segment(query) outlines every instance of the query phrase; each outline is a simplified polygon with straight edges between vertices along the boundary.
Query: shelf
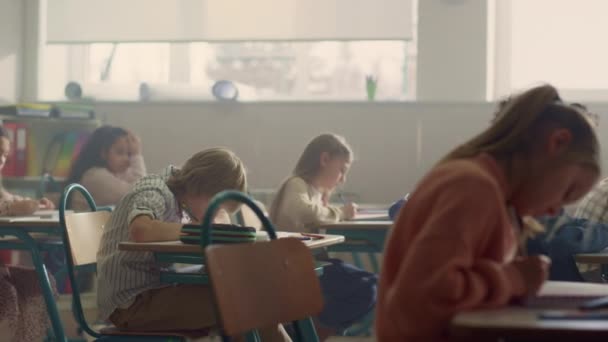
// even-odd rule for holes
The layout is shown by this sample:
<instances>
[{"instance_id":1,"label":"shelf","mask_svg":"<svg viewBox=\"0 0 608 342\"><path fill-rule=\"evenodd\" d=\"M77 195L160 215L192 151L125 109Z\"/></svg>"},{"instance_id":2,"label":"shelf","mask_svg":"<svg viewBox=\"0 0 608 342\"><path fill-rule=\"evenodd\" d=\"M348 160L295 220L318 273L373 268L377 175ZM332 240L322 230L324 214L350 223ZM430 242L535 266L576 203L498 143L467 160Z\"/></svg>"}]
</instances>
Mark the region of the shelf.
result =
<instances>
[{"instance_id":1,"label":"shelf","mask_svg":"<svg viewBox=\"0 0 608 342\"><path fill-rule=\"evenodd\" d=\"M71 118L49 117L27 116L20 116L12 115L0 114L0 121L15 121L36 123L63 124L76 124L95 125L99 125L100 123L99 119L79 118Z\"/></svg>"},{"instance_id":2,"label":"shelf","mask_svg":"<svg viewBox=\"0 0 608 342\"><path fill-rule=\"evenodd\" d=\"M3 176L2 178L2 182L7 185L25 184L29 184L29 185L33 184L37 185L40 181L41 180L41 176L35 176L13 177L7 177ZM63 182L67 179L66 178L61 177L53 179L57 182Z\"/></svg>"}]
</instances>

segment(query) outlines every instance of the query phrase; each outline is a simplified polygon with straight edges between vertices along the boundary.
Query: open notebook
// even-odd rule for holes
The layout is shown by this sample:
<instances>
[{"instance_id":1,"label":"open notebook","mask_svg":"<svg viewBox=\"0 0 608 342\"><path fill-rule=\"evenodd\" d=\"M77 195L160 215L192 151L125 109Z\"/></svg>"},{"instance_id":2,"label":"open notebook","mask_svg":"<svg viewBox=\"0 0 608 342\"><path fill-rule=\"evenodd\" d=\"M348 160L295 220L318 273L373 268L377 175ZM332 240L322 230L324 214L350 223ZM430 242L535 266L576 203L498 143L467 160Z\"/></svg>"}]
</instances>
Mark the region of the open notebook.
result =
<instances>
[{"instance_id":1,"label":"open notebook","mask_svg":"<svg viewBox=\"0 0 608 342\"><path fill-rule=\"evenodd\" d=\"M550 281L545 283L537 295L527 298L523 303L524 307L546 309L558 308L562 309L571 308L577 308L582 304L590 300L608 296L608 284L580 283L568 282Z\"/></svg>"},{"instance_id":2,"label":"open notebook","mask_svg":"<svg viewBox=\"0 0 608 342\"><path fill-rule=\"evenodd\" d=\"M51 222L59 222L59 210L40 210L35 212L31 215L25 216L8 216L0 217L0 222L30 222L34 221ZM70 213L74 211L71 210L66 210L66 213Z\"/></svg>"}]
</instances>

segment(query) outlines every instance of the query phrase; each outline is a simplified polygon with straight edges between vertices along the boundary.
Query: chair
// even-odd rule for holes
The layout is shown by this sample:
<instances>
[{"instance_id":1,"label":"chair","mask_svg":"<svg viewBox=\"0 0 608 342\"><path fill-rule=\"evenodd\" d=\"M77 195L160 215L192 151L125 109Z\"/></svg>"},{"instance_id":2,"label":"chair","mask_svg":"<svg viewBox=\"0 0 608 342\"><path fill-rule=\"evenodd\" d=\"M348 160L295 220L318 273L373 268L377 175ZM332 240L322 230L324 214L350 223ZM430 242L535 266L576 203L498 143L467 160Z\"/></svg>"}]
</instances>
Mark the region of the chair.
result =
<instances>
[{"instance_id":1,"label":"chair","mask_svg":"<svg viewBox=\"0 0 608 342\"><path fill-rule=\"evenodd\" d=\"M66 256L68 276L72 286L72 310L76 321L80 328L98 341L142 341L169 341L174 342L186 340L191 335L178 332L140 332L122 331L115 328L107 328L96 331L86 321L80 297L80 290L76 278L76 273L83 270L87 271L96 266L96 257L105 224L111 215L110 211L98 211L92 197L84 187L78 184L70 184L65 190L61 198L59 210L60 214L60 222L63 229L62 236ZM91 210L90 212L70 213L66 215L66 207L72 194L79 191L86 200Z\"/></svg>"},{"instance_id":2,"label":"chair","mask_svg":"<svg viewBox=\"0 0 608 342\"><path fill-rule=\"evenodd\" d=\"M246 226L252 227L259 231L263 228L262 223L253 210L244 204L236 214L236 219L237 223L241 225ZM254 202L266 215L266 212L262 203L254 200Z\"/></svg>"},{"instance_id":3,"label":"chair","mask_svg":"<svg viewBox=\"0 0 608 342\"><path fill-rule=\"evenodd\" d=\"M216 304L224 340L229 340L228 336L242 335L258 328L292 321L296 336L296 341L319 341L310 317L321 312L323 304L319 281L314 270L315 264L310 250L298 239L285 239L277 240L275 229L259 207L246 195L233 191L227 191L214 196L204 218L201 245L205 250L206 265ZM253 211L267 231L272 241L249 244L219 245L209 245L211 233L209 229L213 215L223 201L238 201L243 203Z\"/></svg>"}]
</instances>

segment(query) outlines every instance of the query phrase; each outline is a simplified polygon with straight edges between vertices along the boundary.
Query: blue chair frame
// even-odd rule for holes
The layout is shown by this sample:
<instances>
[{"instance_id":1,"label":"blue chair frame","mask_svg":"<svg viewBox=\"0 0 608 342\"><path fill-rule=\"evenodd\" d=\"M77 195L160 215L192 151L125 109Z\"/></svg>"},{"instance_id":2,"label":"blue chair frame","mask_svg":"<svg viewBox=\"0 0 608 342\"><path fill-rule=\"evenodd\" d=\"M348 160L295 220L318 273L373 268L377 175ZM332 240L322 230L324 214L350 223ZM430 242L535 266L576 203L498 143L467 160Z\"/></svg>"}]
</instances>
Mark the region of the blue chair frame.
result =
<instances>
[{"instance_id":1,"label":"blue chair frame","mask_svg":"<svg viewBox=\"0 0 608 342\"><path fill-rule=\"evenodd\" d=\"M210 245L211 238L212 220L216 213L220 208L221 204L227 201L235 201L248 206L255 213L262 223L262 225L267 232L271 240L277 239L276 229L260 208L255 203L249 196L241 192L235 191L223 191L214 196L210 202L209 206L202 221L201 228L201 239L200 244L203 251ZM295 342L319 341L311 318L310 317L305 319L292 322L295 333ZM247 335L247 341L250 342L260 341L260 336L255 332ZM229 336L221 335L224 342L230 341Z\"/></svg>"},{"instance_id":2,"label":"blue chair frame","mask_svg":"<svg viewBox=\"0 0 608 342\"><path fill-rule=\"evenodd\" d=\"M76 271L83 269L88 271L97 264L90 264L78 266L74 266L74 261L72 255L65 219L67 203L68 205L70 197L75 192L80 192L86 200L92 212L98 211L96 205L90 193L80 184L71 184L66 187L61 198L59 211L62 230L62 237L65 253L68 277L72 286L72 309L74 317L80 329L96 339L96 341L121 342L143 342L147 341L158 342L181 342L186 340L181 336L171 336L167 335L163 336L139 335L128 334L122 335L115 334L109 335L103 333L95 330L89 325L84 314L81 300L79 287L76 278Z\"/></svg>"}]
</instances>

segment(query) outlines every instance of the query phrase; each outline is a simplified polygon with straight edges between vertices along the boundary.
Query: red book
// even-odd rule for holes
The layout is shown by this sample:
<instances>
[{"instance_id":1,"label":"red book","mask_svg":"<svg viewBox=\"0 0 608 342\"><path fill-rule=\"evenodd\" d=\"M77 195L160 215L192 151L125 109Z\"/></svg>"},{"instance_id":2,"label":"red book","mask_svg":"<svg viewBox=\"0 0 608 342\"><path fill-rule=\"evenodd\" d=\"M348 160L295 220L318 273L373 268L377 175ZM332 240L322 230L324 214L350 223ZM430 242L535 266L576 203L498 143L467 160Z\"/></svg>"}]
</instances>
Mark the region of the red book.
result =
<instances>
[{"instance_id":1,"label":"red book","mask_svg":"<svg viewBox=\"0 0 608 342\"><path fill-rule=\"evenodd\" d=\"M5 165L2 171L2 174L7 177L14 177L16 174L16 149L15 145L16 141L16 137L17 123L11 122L7 122L2 125L6 131L8 135L8 139L10 142L10 149L8 157Z\"/></svg>"}]
</instances>

